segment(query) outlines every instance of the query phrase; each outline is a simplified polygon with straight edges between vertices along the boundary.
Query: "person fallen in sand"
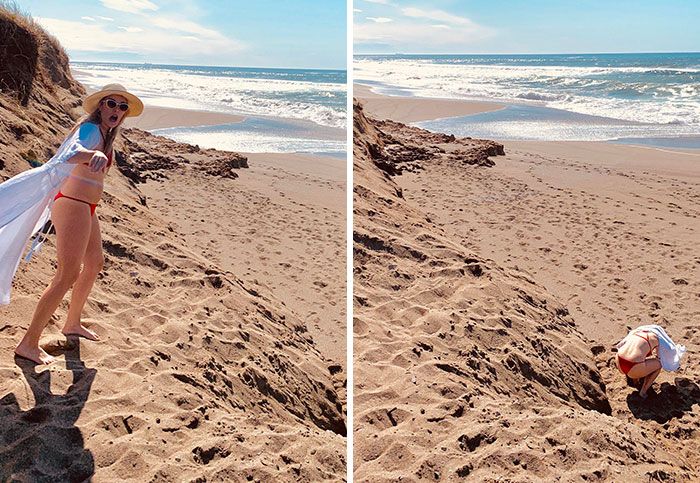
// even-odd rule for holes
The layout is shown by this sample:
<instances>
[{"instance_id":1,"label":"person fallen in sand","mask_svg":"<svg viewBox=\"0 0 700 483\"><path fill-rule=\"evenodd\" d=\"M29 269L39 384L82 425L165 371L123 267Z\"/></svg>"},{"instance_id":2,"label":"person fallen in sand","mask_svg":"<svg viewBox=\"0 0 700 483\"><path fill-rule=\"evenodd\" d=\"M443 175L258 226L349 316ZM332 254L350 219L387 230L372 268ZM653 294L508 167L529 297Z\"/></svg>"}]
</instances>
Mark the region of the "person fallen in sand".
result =
<instances>
[{"instance_id":1,"label":"person fallen in sand","mask_svg":"<svg viewBox=\"0 0 700 483\"><path fill-rule=\"evenodd\" d=\"M621 373L636 381L643 380L639 393L641 398L646 399L648 395L648 391L662 370L675 371L680 367L680 362L685 352L685 346L675 344L662 328L657 325L647 325L631 330L628 335L617 344L616 364Z\"/></svg>"},{"instance_id":2,"label":"person fallen in sand","mask_svg":"<svg viewBox=\"0 0 700 483\"><path fill-rule=\"evenodd\" d=\"M144 103L119 84L109 84L99 91L86 97L83 102L83 108L87 114L77 123L54 157L35 173L22 173L0 186L0 199L21 199L34 178L33 191L38 191L37 181L45 188L36 204L28 208L18 203L13 204L17 216L13 221L16 226L0 224L5 237L0 237L0 250L7 247L13 258L18 258L9 277L10 285L28 238L27 233L37 235L28 257L40 247L44 223L50 218L56 233L57 270L53 279L40 298L28 330L15 350L15 354L39 364L49 364L55 359L39 346L40 336L69 289L73 287L67 319L61 333L99 341L99 336L81 323L81 313L96 279L104 264L100 227L96 209L103 192L104 178L112 163L114 142L124 118L141 115ZM8 274L2 274L1 294L4 303L9 303ZM25 220L23 225L17 220L33 210L40 215L33 220ZM1 252L4 261L7 257Z\"/></svg>"}]
</instances>

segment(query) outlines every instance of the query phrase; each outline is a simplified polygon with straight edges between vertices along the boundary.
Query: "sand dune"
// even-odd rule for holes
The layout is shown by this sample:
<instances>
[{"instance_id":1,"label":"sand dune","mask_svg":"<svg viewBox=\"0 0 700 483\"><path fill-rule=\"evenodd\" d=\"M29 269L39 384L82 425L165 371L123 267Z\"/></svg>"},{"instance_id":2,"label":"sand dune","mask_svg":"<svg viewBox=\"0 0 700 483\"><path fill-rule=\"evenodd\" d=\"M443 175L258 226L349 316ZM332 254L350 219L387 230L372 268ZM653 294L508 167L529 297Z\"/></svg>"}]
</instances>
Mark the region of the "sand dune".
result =
<instances>
[{"instance_id":1,"label":"sand dune","mask_svg":"<svg viewBox=\"0 0 700 483\"><path fill-rule=\"evenodd\" d=\"M408 174L400 182L407 200L419 205L456 240L504 266L524 270L567 306L581 331L596 344L597 360L615 416L647 431L697 471L698 467L700 391L697 385L700 367L691 355L700 349L700 332L695 322L700 315L698 299L700 260L697 256L700 172L700 157L660 152L642 148L594 143L508 143L508 156L487 172L472 172L466 177L444 163L417 176ZM664 326L675 339L687 345L690 352L686 363L678 373L661 373L653 399L643 402L615 369L613 345L633 327L654 322ZM471 189L463 189L467 178Z\"/></svg>"},{"instance_id":2,"label":"sand dune","mask_svg":"<svg viewBox=\"0 0 700 483\"><path fill-rule=\"evenodd\" d=\"M334 479L343 473L344 449L342 403L333 386L331 365L317 351L303 321L279 301L268 288L242 281L197 250L164 219L151 213L127 179L115 177L100 208L108 263L86 308L85 320L106 339L100 343L79 342L68 350L56 346L52 353L65 355L66 364L37 375L24 367L25 377L11 363L11 346L19 338L40 288L48 282L53 254L50 246L37 263L24 267L17 280L16 295L10 308L3 310L3 366L2 402L3 420L8 422L2 438L11 443L3 452L3 473L35 477L43 473L49 478L71 478L94 471L97 479L143 480L144 474L166 480L185 478L231 479L284 477L295 472L309 479ZM82 455L81 465L58 474L57 458L71 458ZM61 340L56 320L43 337L50 348ZM55 440L58 429L71 428L71 440ZM28 452L36 457L29 468L23 469L22 457ZM218 183L211 175L201 174L201 182ZM57 315L64 317L65 305Z\"/></svg>"},{"instance_id":3,"label":"sand dune","mask_svg":"<svg viewBox=\"0 0 700 483\"><path fill-rule=\"evenodd\" d=\"M332 217L338 207L291 196L288 204L277 201L286 190L255 191L268 181L240 182L251 173L263 174L264 168L241 168L248 163L244 156L180 144L136 130L125 131L116 165L107 177L104 197L97 210L101 222L106 263L83 313L85 322L104 337L101 343L67 340L59 334L68 304L62 304L41 339L45 347L60 360L42 371L12 358L12 350L23 334L37 299L55 271L53 236L35 261L22 265L15 280L12 303L0 311L0 479L24 481L175 481L337 481L345 478L344 368L329 355L343 342L336 336L321 353L306 323L316 320L308 313L317 303L313 280L323 280L324 314L334 322L342 316L343 282L316 258L344 245ZM0 98L0 175L3 180L29 167L27 160L47 160L76 118L84 89L69 76L67 59L53 39L41 37L29 92L5 90ZM281 262L273 244L262 238L272 232L269 226L258 235L263 212L289 237L307 237L314 254L286 253L294 267L309 265L304 273L270 266L269 274L258 273L266 257ZM225 237L244 230L251 231L241 253L251 261L249 267L230 260L214 246ZM339 182L296 173L289 185L306 186L312 195L327 189L334 198ZM283 302L294 275L306 299L293 307ZM46 34L32 29L13 29L19 45ZM13 27L12 21L0 14L0 30ZM281 168L275 174L279 185L286 172ZM313 235L307 232L316 222L320 225ZM228 241L227 250L244 240ZM246 205L248 195L258 202Z\"/></svg>"},{"instance_id":4,"label":"sand dune","mask_svg":"<svg viewBox=\"0 0 700 483\"><path fill-rule=\"evenodd\" d=\"M677 377L674 386L662 385L658 411L638 400L610 367L610 347L592 339L595 334L578 324L579 315L570 301L559 297L550 271L541 277L529 267L550 263L534 245L524 250L521 245L540 234L546 220L565 217L530 188L536 176L527 183L503 176L515 158L506 144L506 157L490 158L497 165L480 161L495 143L449 137L391 123L368 121L356 104L354 165L355 335L355 478L364 481L416 481L427 479L445 481L645 481L653 478L681 481L697 478L697 404L696 365ZM684 337L697 344L697 333L690 326L678 338ZM560 236L569 223L553 232ZM494 257L497 250L510 260ZM589 241L591 251L601 248ZM529 256L530 265L520 261Z\"/></svg>"},{"instance_id":5,"label":"sand dune","mask_svg":"<svg viewBox=\"0 0 700 483\"><path fill-rule=\"evenodd\" d=\"M13 366L11 354L40 292L51 276L54 256L50 241L40 260L24 266L17 279L13 304L3 311L2 346L5 362L0 367L4 377L1 387L4 428L3 473L55 479L82 477L93 471L98 479L142 480L145 474L165 480L203 477L226 480L288 478L336 480L344 475L344 380L341 366L323 357L317 350L303 320L275 296L275 288L243 280L221 266L177 227L185 212L174 212L172 221L147 206L150 199L134 188L129 179L114 172L99 211L102 219L107 264L86 309L85 320L107 340L99 344L80 342L65 350L56 319L47 330L43 340L55 355L65 354L65 363L36 375L31 368ZM209 196L229 185L232 180L207 173L201 165L161 168L140 173L158 173L161 187L173 179L188 177L187 186ZM194 196L188 214L200 213L203 218L212 214L211 205L199 207ZM78 457L76 463L61 474L59 461ZM70 429L70 439L56 439L58 428ZM57 320L65 316L65 305L57 313ZM180 156L196 163L186 152ZM29 465L25 455L33 455Z\"/></svg>"},{"instance_id":6,"label":"sand dune","mask_svg":"<svg viewBox=\"0 0 700 483\"><path fill-rule=\"evenodd\" d=\"M144 175L153 179L138 187L148 199L150 208L170 221L176 232L183 237L189 247L248 283L263 287L304 320L323 356L344 368L346 340L344 231L345 227L345 169L343 160L306 155L257 153L246 155L246 170L229 170L237 179L211 183L211 177L199 173L205 162L199 161L183 169L157 170L157 176ZM153 152L168 153L176 143L161 137L150 138L159 140ZM141 139L138 131L126 134L128 139ZM208 159L206 153L214 150L200 150L199 158ZM220 172L215 163L208 171ZM223 157L230 160L236 155L228 154Z\"/></svg>"}]
</instances>

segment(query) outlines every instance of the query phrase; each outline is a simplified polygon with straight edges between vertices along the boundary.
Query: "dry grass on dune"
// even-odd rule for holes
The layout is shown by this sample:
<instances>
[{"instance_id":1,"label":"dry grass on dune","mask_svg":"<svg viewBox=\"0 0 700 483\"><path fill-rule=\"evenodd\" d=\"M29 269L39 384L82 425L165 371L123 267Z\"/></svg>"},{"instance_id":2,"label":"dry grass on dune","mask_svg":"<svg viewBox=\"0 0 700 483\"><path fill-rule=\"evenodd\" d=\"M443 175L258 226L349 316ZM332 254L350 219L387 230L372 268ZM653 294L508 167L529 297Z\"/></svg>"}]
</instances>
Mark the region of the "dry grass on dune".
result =
<instances>
[{"instance_id":1,"label":"dry grass on dune","mask_svg":"<svg viewBox=\"0 0 700 483\"><path fill-rule=\"evenodd\" d=\"M4 41L0 45L0 142L4 148L0 164L5 179L26 169L28 160L44 162L53 155L63 136L79 116L80 97L85 93L84 88L71 77L68 66L68 58L59 43L30 18L15 10L0 6L0 38Z\"/></svg>"},{"instance_id":2,"label":"dry grass on dune","mask_svg":"<svg viewBox=\"0 0 700 483\"><path fill-rule=\"evenodd\" d=\"M35 77L45 76L47 80L52 81L44 84L50 91L55 83L64 88L70 88L74 83L64 67L68 62L68 57L65 51L56 38L49 34L29 15L21 10L15 2L3 1L0 4L0 36L3 40L0 50L0 59L4 59L0 66L0 89L16 94L23 107L27 105Z\"/></svg>"}]
</instances>

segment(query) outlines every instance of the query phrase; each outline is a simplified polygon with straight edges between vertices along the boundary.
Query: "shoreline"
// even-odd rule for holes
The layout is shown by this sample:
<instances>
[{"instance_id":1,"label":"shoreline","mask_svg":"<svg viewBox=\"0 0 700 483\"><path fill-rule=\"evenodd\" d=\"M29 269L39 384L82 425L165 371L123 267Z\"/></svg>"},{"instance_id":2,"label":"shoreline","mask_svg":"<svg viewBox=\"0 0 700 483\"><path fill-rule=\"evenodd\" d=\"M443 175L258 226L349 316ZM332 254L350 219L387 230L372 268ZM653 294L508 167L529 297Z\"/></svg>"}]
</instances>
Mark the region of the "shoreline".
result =
<instances>
[{"instance_id":1,"label":"shoreline","mask_svg":"<svg viewBox=\"0 0 700 483\"><path fill-rule=\"evenodd\" d=\"M400 96L390 96L373 92L370 86L355 82L353 96L362 102L366 113L378 119L389 119L407 124L429 121L446 120L498 111L505 109L509 106L531 106L531 104L522 104L488 100L480 101ZM601 143L640 147L675 153L683 152L689 150L688 155L700 155L700 148L680 146L678 147L633 141L640 140L669 139L673 136L658 137L623 136L619 138L600 140L579 140L503 139L496 136L479 136L503 143L522 142L544 142ZM574 115L579 115L573 112L544 106L540 107L568 113ZM695 136L686 135L676 137L679 139L700 138L700 133ZM625 122L614 118L604 118L616 121ZM443 132L436 128L435 132Z\"/></svg>"},{"instance_id":2,"label":"shoreline","mask_svg":"<svg viewBox=\"0 0 700 483\"><path fill-rule=\"evenodd\" d=\"M327 126L308 119L259 114L243 114L205 110L196 108L176 107L167 107L150 104L147 97L144 101L144 112L138 117L124 119L123 128L136 128L151 132L152 130L167 129L206 127L234 124L240 124L253 120L285 125L289 128L311 131L319 136L317 140L324 141L346 140L346 128ZM72 67L71 72L74 76L85 75L88 73ZM91 94L97 90L81 83L87 94ZM316 154L303 152L298 154ZM227 149L211 146L216 149ZM159 133L152 133L156 135L164 135Z\"/></svg>"},{"instance_id":3,"label":"shoreline","mask_svg":"<svg viewBox=\"0 0 700 483\"><path fill-rule=\"evenodd\" d=\"M146 104L143 113L138 117L125 119L122 127L129 128L137 128L149 131L158 129L185 127L209 126L244 122L245 116L217 112L155 106Z\"/></svg>"},{"instance_id":4,"label":"shoreline","mask_svg":"<svg viewBox=\"0 0 700 483\"><path fill-rule=\"evenodd\" d=\"M369 85L354 83L353 88L353 96L363 101L365 111L372 117L380 119L390 119L398 122L409 123L455 117L459 117L504 109L506 105L501 103L488 101L471 101L463 100L397 96L388 96L374 92Z\"/></svg>"},{"instance_id":5,"label":"shoreline","mask_svg":"<svg viewBox=\"0 0 700 483\"><path fill-rule=\"evenodd\" d=\"M615 209L619 221L630 223L624 218L635 217L635 225L648 220L646 238L653 239L661 234L665 237L675 232L674 240L688 242L686 233L682 231L684 217L675 220L679 214L670 209L665 213L655 214L650 206L645 206L645 218L638 220L634 208L631 215L626 213L624 207L636 201L647 185L632 189L633 185L644 179L656 177L660 188L648 194L650 199L662 196L657 192L663 187L665 200L655 200L659 207L681 202L671 197L671 192L679 190L673 185L691 186L700 182L700 150L675 150L645 145L637 145L599 141L499 141L505 145L506 159L496 159L496 165L480 177L482 182L493 184L496 177L507 181L509 185L518 186L526 193L538 193L548 187L547 195L556 199L558 192L570 192L572 200L578 200L581 204L571 206L568 212L578 211L586 204L585 196L593 196L597 199L621 196ZM566 251L557 240L560 233L581 228L576 224L551 228L551 241L546 245L540 234L533 233L527 245L544 246L542 253L536 248L528 252L513 247L484 245L479 248L481 253L505 265L515 264L535 274L541 270L537 260L546 265L547 257L540 259L537 254L560 252L562 258ZM490 199L484 192L482 201L473 200L468 203L470 210L455 212L451 209L445 212L445 226L473 226L475 220L483 219L484 223L478 231L484 231L485 240L490 240L498 234L489 228L497 222L488 215L491 209L502 201L483 201ZM578 321L585 335L598 343L623 335L625 325L615 328L603 322L603 313L593 309L594 301L581 301L584 307L588 306L588 316L584 322ZM425 197L427 185L419 188L427 175L411 173L398 177L397 182L407 193L410 200L412 191L421 193L416 200L420 206L428 206L435 203L448 189L439 189L440 193ZM415 103L412 98L373 94L367 98L355 94L369 112L383 98L382 108L400 113ZM551 281L569 279L559 270L556 274L546 271L540 283L545 286L564 303L576 294L572 284L565 291L561 282L552 284ZM628 308L615 301L609 301L631 317L634 313L633 307L637 307L639 314L646 313L638 299L630 298ZM451 110L442 101L426 108L434 115L445 115ZM495 199L516 200L517 196L514 192L500 197L496 192L506 188L493 185ZM635 281L644 279L645 274L629 266L629 272ZM662 231L659 218L672 219L673 225ZM607 295L601 290L602 281L593 282L599 287L593 291L599 299ZM561 201L539 216L544 220L547 212L559 212ZM572 273L587 280L591 274L572 268ZM601 203L599 217L609 218L605 203ZM614 250L615 240L609 240L601 251ZM452 186L456 191L447 197L453 205L460 186ZM664 256L659 252L659 257L647 261L655 265L661 264ZM506 207L510 202L503 202L505 217L512 215ZM440 220L440 210L435 210L430 216ZM518 219L509 224L515 229L522 219ZM593 243L600 242L585 228ZM664 284L663 291L671 293L671 287ZM532 201L528 195L521 203L526 204ZM542 220L532 220L532 224L543 225ZM571 252L570 257L577 258L582 254ZM618 233L617 238L624 238L630 234ZM440 184L436 181L431 186L437 190ZM647 319L641 315L638 319L640 323ZM466 215L473 209L472 218ZM463 240L473 243L468 236ZM415 184L405 182L416 179ZM557 262L565 265L563 258ZM490 206L486 211L481 210L485 206ZM425 99L426 104L434 101Z\"/></svg>"},{"instance_id":6,"label":"shoreline","mask_svg":"<svg viewBox=\"0 0 700 483\"><path fill-rule=\"evenodd\" d=\"M173 108L149 105L144 101L144 110L142 114L135 118L126 118L122 124L123 128L136 128L148 131L155 129L182 127L206 126L241 122L245 120L245 116L226 113L179 108ZM88 95L96 92L96 90L82 83L81 84ZM86 74L78 69L70 69L74 78L78 74Z\"/></svg>"},{"instance_id":7,"label":"shoreline","mask_svg":"<svg viewBox=\"0 0 700 483\"><path fill-rule=\"evenodd\" d=\"M170 125L149 130L152 134L207 148L243 153L295 154L346 158L346 132L340 129L323 126L304 120L273 117L249 116L240 122L221 124L212 123L193 126L172 125L179 123L183 116L187 115L189 111L182 112L177 108L171 108Z\"/></svg>"}]
</instances>

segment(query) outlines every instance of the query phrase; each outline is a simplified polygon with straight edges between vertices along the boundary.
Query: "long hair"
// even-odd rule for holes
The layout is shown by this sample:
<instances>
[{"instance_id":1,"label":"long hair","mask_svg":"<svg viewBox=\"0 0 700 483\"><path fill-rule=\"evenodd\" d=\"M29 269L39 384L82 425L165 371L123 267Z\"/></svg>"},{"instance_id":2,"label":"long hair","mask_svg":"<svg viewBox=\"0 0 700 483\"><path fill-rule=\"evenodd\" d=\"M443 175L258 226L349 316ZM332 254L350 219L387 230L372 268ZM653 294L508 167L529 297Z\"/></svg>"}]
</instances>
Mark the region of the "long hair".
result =
<instances>
[{"instance_id":1,"label":"long hair","mask_svg":"<svg viewBox=\"0 0 700 483\"><path fill-rule=\"evenodd\" d=\"M96 110L91 113L85 115L76 122L69 135L71 135L84 124L89 122L95 124L99 127L101 124L101 117L100 108L104 99L101 99ZM119 125L114 128L110 128L104 138L103 154L109 156L112 151L115 138L120 131L121 123L126 119L126 115L124 115L121 120Z\"/></svg>"}]
</instances>

